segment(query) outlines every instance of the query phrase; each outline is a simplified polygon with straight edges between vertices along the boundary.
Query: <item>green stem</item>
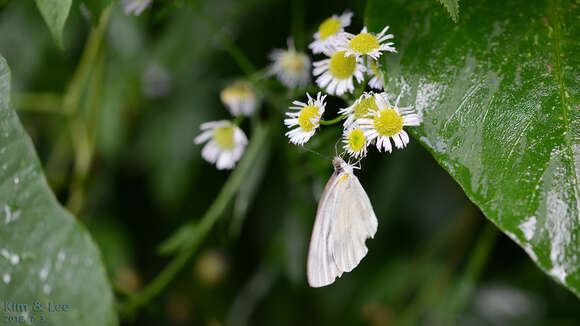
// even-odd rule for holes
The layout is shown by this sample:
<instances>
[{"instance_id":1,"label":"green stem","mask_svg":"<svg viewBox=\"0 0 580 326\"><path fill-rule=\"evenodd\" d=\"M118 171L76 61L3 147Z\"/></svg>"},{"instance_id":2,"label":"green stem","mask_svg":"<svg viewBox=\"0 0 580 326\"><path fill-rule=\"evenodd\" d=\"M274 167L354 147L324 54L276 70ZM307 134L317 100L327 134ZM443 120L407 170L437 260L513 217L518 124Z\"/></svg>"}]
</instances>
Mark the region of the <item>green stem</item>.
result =
<instances>
[{"instance_id":1,"label":"green stem","mask_svg":"<svg viewBox=\"0 0 580 326\"><path fill-rule=\"evenodd\" d=\"M47 113L51 113L63 115L65 114L62 109L62 99L60 95L55 93L50 93L20 93L14 95L14 107L20 111L32 112Z\"/></svg>"},{"instance_id":2,"label":"green stem","mask_svg":"<svg viewBox=\"0 0 580 326\"><path fill-rule=\"evenodd\" d=\"M121 308L121 312L124 317L128 317L132 316L142 307L160 294L167 286L171 281L183 268L209 233L215 223L222 215L227 206L241 185L245 177L253 166L255 161L269 136L269 128L258 125L253 131L251 140L245 153L237 168L232 173L216 198L203 217L198 221L192 221L182 226L174 235L181 237L183 229L189 229L191 233L189 240L180 246L179 252L154 280L139 293L130 298Z\"/></svg>"},{"instance_id":3,"label":"green stem","mask_svg":"<svg viewBox=\"0 0 580 326\"><path fill-rule=\"evenodd\" d=\"M71 114L70 126L71 136L75 156L73 176L71 180L69 194L66 205L68 210L77 216L84 202L84 184L92 163L94 147L95 115L100 106L102 95L102 87L104 71L104 64L103 37L110 16L111 6L108 6L102 13L97 27L91 32L77 69L63 100L64 113ZM88 114L80 113L81 100L88 84L89 89L88 100Z\"/></svg>"},{"instance_id":4,"label":"green stem","mask_svg":"<svg viewBox=\"0 0 580 326\"><path fill-rule=\"evenodd\" d=\"M71 113L78 109L80 100L85 86L91 72L100 50L105 29L110 16L111 8L111 4L108 7L104 9L101 15L98 26L90 33L89 38L81 56L79 64L74 74L70 84L63 99L63 107L65 112Z\"/></svg>"},{"instance_id":5,"label":"green stem","mask_svg":"<svg viewBox=\"0 0 580 326\"><path fill-rule=\"evenodd\" d=\"M72 117L71 124L71 128L73 143L75 150L75 161L72 180L69 189L69 196L67 200L67 207L71 213L77 216L84 204L85 196L85 185L87 177L90 172L94 155L95 142L97 126L97 114L102 105L102 95L104 79L105 63L105 54L104 47L101 46L95 59L94 66L87 82L86 105L87 111L85 115L79 111L74 111L76 114Z\"/></svg>"},{"instance_id":6,"label":"green stem","mask_svg":"<svg viewBox=\"0 0 580 326\"><path fill-rule=\"evenodd\" d=\"M348 116L345 114L341 115L340 115L335 118L331 120L320 120L320 124L323 125L332 125L337 123L346 118Z\"/></svg>"}]
</instances>

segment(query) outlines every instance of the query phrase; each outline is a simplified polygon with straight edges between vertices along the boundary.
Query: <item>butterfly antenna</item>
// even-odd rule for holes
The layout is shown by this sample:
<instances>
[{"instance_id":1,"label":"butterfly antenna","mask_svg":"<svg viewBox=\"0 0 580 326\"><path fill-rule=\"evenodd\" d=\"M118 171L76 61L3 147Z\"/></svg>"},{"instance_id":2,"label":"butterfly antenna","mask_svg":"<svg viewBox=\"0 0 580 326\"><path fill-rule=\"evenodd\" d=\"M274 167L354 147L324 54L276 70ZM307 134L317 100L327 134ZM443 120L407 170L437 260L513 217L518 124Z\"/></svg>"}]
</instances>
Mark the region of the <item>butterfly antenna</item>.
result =
<instances>
[{"instance_id":1,"label":"butterfly antenna","mask_svg":"<svg viewBox=\"0 0 580 326\"><path fill-rule=\"evenodd\" d=\"M361 169L361 164L360 164L363 158L363 157L358 158L357 160L353 162L351 159L351 157L350 156L347 163L355 169Z\"/></svg>"},{"instance_id":2,"label":"butterfly antenna","mask_svg":"<svg viewBox=\"0 0 580 326\"><path fill-rule=\"evenodd\" d=\"M338 145L341 140L340 138L336 141L335 146L335 156L338 156L342 158L343 159L344 159L345 151L346 150L342 150L339 154L338 149Z\"/></svg>"},{"instance_id":3,"label":"butterfly antenna","mask_svg":"<svg viewBox=\"0 0 580 326\"><path fill-rule=\"evenodd\" d=\"M362 168L361 164L363 157L361 157L354 163L353 167L360 170Z\"/></svg>"},{"instance_id":4,"label":"butterfly antenna","mask_svg":"<svg viewBox=\"0 0 580 326\"><path fill-rule=\"evenodd\" d=\"M321 157L330 161L332 161L332 159L331 158L316 151L311 149L304 146L301 146L302 149L317 155Z\"/></svg>"}]
</instances>

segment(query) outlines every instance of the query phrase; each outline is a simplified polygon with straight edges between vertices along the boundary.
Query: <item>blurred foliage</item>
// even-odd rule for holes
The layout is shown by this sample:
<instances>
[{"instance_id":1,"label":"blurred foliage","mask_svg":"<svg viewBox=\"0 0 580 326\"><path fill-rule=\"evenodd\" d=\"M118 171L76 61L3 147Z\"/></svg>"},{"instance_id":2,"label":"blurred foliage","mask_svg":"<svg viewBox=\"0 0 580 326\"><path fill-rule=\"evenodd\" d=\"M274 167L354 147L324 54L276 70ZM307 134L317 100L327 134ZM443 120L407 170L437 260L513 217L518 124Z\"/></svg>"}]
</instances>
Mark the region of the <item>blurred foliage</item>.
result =
<instances>
[{"instance_id":1,"label":"blurred foliage","mask_svg":"<svg viewBox=\"0 0 580 326\"><path fill-rule=\"evenodd\" d=\"M448 10L449 14L453 21L457 23L459 16L459 0L437 0Z\"/></svg>"},{"instance_id":2,"label":"blurred foliage","mask_svg":"<svg viewBox=\"0 0 580 326\"><path fill-rule=\"evenodd\" d=\"M218 171L200 158L201 147L192 143L202 122L229 118L219 99L219 90L245 72L230 55L222 37L232 40L254 67L265 67L270 49L284 46L288 36L293 36L299 49L305 49L320 21L347 8L355 11L352 27L362 27L366 3L354 0L326 2L246 0L186 1L156 1L138 17L124 15L120 2L113 1L106 22L82 14L81 1L73 2L63 36L64 51L59 50L33 2L14 0L0 3L0 51L12 68L12 103L34 143L48 179L60 202L68 204L76 190L75 208L100 247L120 307L142 292L176 258L158 255L158 246L183 227L200 221L233 173ZM447 173L416 141L390 155L369 154L357 175L367 191L380 221L377 236L368 242L370 252L354 272L346 274L329 288L309 289L305 279L306 252L318 198L332 170L330 161L290 145L283 135L282 119L287 93L274 82L272 96L266 96L260 117L270 128L267 137L268 149L257 150L259 158L240 191L226 201L207 238L199 244L199 255L192 250L165 288L135 314L121 321L126 325L493 325L577 325L580 321L577 298L545 275L516 244L495 230ZM331 157L340 128L325 128L310 141L308 147ZM438 3L424 18L448 15ZM256 124L246 120L242 125L252 142ZM78 129L84 134L90 146L79 144ZM345 103L333 98L328 107L333 109ZM78 161L88 157L88 165L79 170ZM64 110L73 98L75 113ZM397 47L406 36L394 34ZM333 118L336 111L328 109L327 118ZM73 128L80 123L91 128ZM104 27L99 41L99 25Z\"/></svg>"}]
</instances>

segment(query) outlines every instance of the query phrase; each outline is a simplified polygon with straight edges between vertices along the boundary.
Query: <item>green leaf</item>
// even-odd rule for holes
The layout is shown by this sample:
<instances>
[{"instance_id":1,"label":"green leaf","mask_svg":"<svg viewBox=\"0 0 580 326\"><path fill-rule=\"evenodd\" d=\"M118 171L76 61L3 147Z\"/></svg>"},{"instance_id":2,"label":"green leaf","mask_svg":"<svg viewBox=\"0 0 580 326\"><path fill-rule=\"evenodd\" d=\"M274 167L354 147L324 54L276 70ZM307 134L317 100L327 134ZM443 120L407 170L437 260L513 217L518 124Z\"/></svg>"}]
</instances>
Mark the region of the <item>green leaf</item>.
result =
<instances>
[{"instance_id":1,"label":"green leaf","mask_svg":"<svg viewBox=\"0 0 580 326\"><path fill-rule=\"evenodd\" d=\"M234 202L232 215L232 219L230 223L230 233L235 236L239 236L243 225L249 211L265 175L266 172L271 150L270 146L264 146L261 149L256 158L252 168L247 174L243 183L241 184Z\"/></svg>"},{"instance_id":2,"label":"green leaf","mask_svg":"<svg viewBox=\"0 0 580 326\"><path fill-rule=\"evenodd\" d=\"M459 13L459 0L438 0L448 11L453 21L456 22L458 21Z\"/></svg>"},{"instance_id":3,"label":"green leaf","mask_svg":"<svg viewBox=\"0 0 580 326\"><path fill-rule=\"evenodd\" d=\"M45 21L48 26L51 33L58 46L62 48L62 35L65 24L72 4L72 0L35 0L36 3Z\"/></svg>"},{"instance_id":4,"label":"green leaf","mask_svg":"<svg viewBox=\"0 0 580 326\"><path fill-rule=\"evenodd\" d=\"M423 0L387 4L384 0L370 0L367 10L367 22L371 31L378 31L386 24L391 25L398 54L385 54L382 58L388 92L395 95L402 94L400 106L413 105L424 117L423 125L409 131L422 143L461 186L467 195L491 221L523 248L540 268L577 295L580 291L580 113L578 107L580 63L578 8L569 2L532 2L495 0L475 2L462 10L462 22L456 25L438 13L436 2Z\"/></svg>"},{"instance_id":5,"label":"green leaf","mask_svg":"<svg viewBox=\"0 0 580 326\"><path fill-rule=\"evenodd\" d=\"M28 312L7 312L4 308L2 316L14 316L14 318L35 318L37 324L45 317L44 325L117 325L116 316L113 305L113 297L98 250L85 229L65 210L59 204L48 186L32 143L21 125L15 112L9 108L10 74L6 61L0 55L0 240L0 304L5 308L5 303L29 304ZM69 312L49 312L41 313L32 311L34 302L40 302L45 310L49 302L59 304L70 304Z\"/></svg>"}]
</instances>

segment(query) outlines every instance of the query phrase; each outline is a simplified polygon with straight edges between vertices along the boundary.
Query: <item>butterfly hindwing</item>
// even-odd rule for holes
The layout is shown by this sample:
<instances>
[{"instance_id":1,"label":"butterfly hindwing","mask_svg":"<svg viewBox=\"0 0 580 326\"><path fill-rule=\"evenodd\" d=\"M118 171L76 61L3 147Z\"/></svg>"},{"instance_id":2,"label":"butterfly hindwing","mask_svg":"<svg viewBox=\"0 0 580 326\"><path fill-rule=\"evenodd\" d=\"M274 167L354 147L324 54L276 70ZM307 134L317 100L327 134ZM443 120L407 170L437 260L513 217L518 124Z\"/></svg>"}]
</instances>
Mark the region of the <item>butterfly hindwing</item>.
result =
<instances>
[{"instance_id":1,"label":"butterfly hindwing","mask_svg":"<svg viewBox=\"0 0 580 326\"><path fill-rule=\"evenodd\" d=\"M329 238L329 246L335 263L340 271L345 272L350 272L356 267L367 253L368 250L365 243L366 239L374 237L377 230L378 223L369 199L357 178L352 174L344 174L338 178L339 182L336 186L336 208L335 215L331 224L331 230Z\"/></svg>"}]
</instances>

